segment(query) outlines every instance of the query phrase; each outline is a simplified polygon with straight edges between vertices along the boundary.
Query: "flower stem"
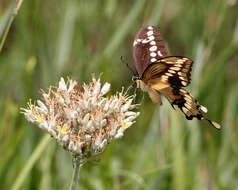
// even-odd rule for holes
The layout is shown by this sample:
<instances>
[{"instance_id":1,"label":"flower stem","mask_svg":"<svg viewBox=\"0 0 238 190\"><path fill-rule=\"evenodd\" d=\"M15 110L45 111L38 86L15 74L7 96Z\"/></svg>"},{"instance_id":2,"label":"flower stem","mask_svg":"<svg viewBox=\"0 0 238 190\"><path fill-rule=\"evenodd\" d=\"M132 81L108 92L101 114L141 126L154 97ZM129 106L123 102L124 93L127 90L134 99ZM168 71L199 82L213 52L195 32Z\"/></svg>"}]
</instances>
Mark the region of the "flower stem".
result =
<instances>
[{"instance_id":1,"label":"flower stem","mask_svg":"<svg viewBox=\"0 0 238 190\"><path fill-rule=\"evenodd\" d=\"M81 164L79 160L75 158L73 161L73 174L71 183L70 188L69 190L76 190L78 183L80 174L80 170L83 164L82 163Z\"/></svg>"}]
</instances>

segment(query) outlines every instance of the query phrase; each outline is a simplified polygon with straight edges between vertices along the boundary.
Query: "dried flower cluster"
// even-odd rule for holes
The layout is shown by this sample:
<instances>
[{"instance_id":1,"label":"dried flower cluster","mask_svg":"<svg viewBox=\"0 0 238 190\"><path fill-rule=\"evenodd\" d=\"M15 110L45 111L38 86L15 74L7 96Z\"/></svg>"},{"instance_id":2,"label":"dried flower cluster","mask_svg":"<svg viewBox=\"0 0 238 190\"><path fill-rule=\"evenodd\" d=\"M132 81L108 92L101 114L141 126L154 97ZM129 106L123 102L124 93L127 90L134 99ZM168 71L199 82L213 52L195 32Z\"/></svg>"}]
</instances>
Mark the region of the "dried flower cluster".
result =
<instances>
[{"instance_id":1,"label":"dried flower cluster","mask_svg":"<svg viewBox=\"0 0 238 190\"><path fill-rule=\"evenodd\" d=\"M28 108L22 110L27 120L38 125L41 128L47 131L52 137L56 139L61 146L72 153L76 157L82 160L86 160L100 153L105 149L106 145L112 141L112 140L123 136L123 132L134 123L135 118L139 115L139 112L130 111L136 107L132 102L134 97L128 97L122 92L106 98L105 95L110 89L110 84L106 83L101 87L100 77L98 80L93 76L92 82L88 84L83 84L81 91L76 81L68 80L67 85L62 77L58 87L50 87L48 93L45 93L42 89L42 94L44 102L37 100L37 105L28 102Z\"/></svg>"}]
</instances>

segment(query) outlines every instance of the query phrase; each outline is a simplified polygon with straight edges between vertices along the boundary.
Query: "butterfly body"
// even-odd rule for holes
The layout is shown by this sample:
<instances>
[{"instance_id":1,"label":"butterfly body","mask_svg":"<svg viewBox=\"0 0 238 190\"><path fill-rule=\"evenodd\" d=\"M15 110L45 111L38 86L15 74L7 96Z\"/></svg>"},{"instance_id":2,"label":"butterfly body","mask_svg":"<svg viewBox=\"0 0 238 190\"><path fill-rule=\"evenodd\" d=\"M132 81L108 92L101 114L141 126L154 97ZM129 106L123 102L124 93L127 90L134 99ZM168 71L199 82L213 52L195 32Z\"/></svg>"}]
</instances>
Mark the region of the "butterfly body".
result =
<instances>
[{"instance_id":1,"label":"butterfly body","mask_svg":"<svg viewBox=\"0 0 238 190\"><path fill-rule=\"evenodd\" d=\"M158 30L153 26L149 26L143 27L138 31L133 44L133 52L134 64L136 68L138 75L137 77L133 77L133 81L135 81L138 88L148 93L152 101L158 105L162 105L161 96L162 95L166 97L174 109L175 107L179 108L184 114L189 121L195 117L200 120L201 119L205 119L215 127L220 129L220 125L206 118L204 115L207 111L205 107L199 104L197 100L188 92L183 88L190 84L191 68L192 70L193 61L187 57L177 56L170 56L167 48Z\"/></svg>"}]
</instances>

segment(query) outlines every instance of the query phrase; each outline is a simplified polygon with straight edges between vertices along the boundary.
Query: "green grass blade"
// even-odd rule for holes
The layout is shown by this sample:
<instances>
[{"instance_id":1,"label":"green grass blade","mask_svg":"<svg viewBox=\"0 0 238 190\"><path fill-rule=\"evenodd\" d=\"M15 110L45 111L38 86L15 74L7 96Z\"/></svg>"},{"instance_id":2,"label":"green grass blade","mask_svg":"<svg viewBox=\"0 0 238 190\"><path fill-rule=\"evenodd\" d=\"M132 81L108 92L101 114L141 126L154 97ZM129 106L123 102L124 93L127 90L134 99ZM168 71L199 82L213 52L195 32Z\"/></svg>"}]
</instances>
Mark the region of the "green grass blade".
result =
<instances>
[{"instance_id":1,"label":"green grass blade","mask_svg":"<svg viewBox=\"0 0 238 190\"><path fill-rule=\"evenodd\" d=\"M49 134L45 135L39 143L35 150L32 154L29 159L26 163L22 170L14 182L11 188L11 190L19 190L21 187L24 181L35 164L37 160L38 161L42 154L42 152L44 152L47 146L51 139L49 135L47 135Z\"/></svg>"}]
</instances>

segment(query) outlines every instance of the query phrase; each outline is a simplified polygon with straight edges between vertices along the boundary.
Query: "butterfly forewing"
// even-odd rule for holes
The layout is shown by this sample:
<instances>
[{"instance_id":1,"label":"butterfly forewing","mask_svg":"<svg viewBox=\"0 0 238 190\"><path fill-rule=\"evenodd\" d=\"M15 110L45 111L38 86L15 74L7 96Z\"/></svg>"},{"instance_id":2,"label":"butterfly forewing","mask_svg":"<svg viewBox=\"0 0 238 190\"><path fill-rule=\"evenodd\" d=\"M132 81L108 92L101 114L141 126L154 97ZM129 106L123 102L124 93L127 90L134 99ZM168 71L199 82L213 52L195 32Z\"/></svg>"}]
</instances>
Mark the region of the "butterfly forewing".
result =
<instances>
[{"instance_id":1,"label":"butterfly forewing","mask_svg":"<svg viewBox=\"0 0 238 190\"><path fill-rule=\"evenodd\" d=\"M171 56L169 57L163 58L151 64L147 67L142 75L142 80L147 81L160 78L161 81L170 84L171 86L175 86L179 87L186 86L190 83L191 70L193 62L191 59L184 57L175 56Z\"/></svg>"},{"instance_id":2,"label":"butterfly forewing","mask_svg":"<svg viewBox=\"0 0 238 190\"><path fill-rule=\"evenodd\" d=\"M167 48L162 38L158 29L153 26L145 26L147 27L142 27L138 32L134 40L133 47L133 54L134 64L139 75L141 77L143 73L148 66L149 65L164 57L169 56L169 53Z\"/></svg>"}]
</instances>

